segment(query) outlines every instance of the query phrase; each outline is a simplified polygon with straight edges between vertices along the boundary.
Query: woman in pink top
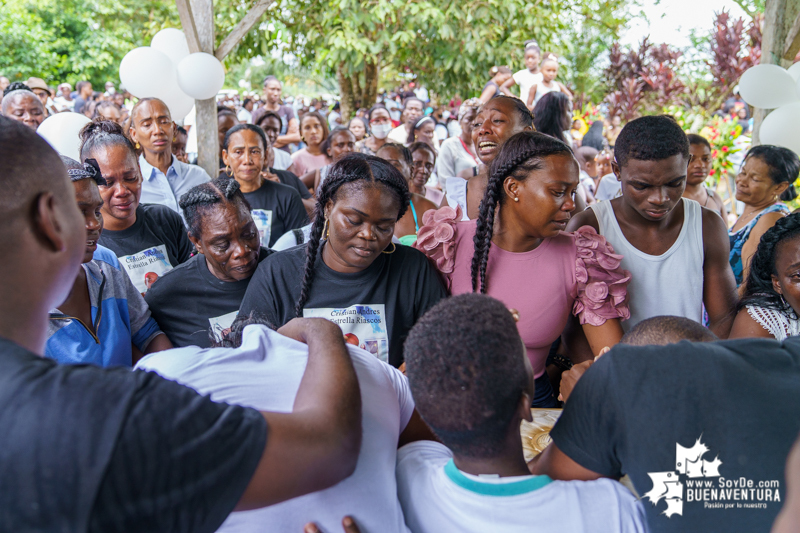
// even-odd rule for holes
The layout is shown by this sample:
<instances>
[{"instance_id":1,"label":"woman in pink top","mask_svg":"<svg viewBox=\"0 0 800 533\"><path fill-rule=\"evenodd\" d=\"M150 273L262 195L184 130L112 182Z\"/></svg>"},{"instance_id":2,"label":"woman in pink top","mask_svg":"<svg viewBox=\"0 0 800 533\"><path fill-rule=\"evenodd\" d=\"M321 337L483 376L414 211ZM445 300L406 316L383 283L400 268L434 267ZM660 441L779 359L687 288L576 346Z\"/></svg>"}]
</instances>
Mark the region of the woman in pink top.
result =
<instances>
[{"instance_id":1,"label":"woman in pink top","mask_svg":"<svg viewBox=\"0 0 800 533\"><path fill-rule=\"evenodd\" d=\"M306 147L295 152L291 156L298 176L302 176L307 173L331 163L330 157L322 150L321 146L328 137L329 133L327 122L317 111L305 113L300 120L300 129L301 137Z\"/></svg>"},{"instance_id":2,"label":"woman in pink top","mask_svg":"<svg viewBox=\"0 0 800 533\"><path fill-rule=\"evenodd\" d=\"M579 183L579 167L568 145L540 133L526 131L515 135L506 142L489 170L489 183L476 220L461 222L461 212L448 206L425 213L415 246L426 253L444 276L451 294L481 291L498 299L519 312L518 326L536 377L535 407L553 407L557 405L544 367L551 344L562 334L571 313L578 317L593 352L615 345L624 334L618 320L630 317L626 299L630 274L619 267L621 258L594 229L585 225L572 234L564 231L574 205L574 195Z\"/></svg>"}]
</instances>

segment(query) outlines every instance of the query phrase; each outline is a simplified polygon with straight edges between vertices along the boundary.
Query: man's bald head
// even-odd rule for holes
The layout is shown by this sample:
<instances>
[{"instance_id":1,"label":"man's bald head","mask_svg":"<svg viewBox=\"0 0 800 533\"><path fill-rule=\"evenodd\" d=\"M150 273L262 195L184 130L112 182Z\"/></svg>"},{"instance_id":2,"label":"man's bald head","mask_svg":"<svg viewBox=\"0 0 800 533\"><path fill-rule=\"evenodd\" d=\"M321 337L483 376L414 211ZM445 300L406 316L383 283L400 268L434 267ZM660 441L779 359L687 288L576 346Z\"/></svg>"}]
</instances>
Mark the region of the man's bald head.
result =
<instances>
[{"instance_id":1,"label":"man's bald head","mask_svg":"<svg viewBox=\"0 0 800 533\"><path fill-rule=\"evenodd\" d=\"M620 344L625 344L638 346L657 345L666 345L686 340L693 342L711 342L719 340L711 331L700 324L684 317L670 316L658 316L641 321L620 339Z\"/></svg>"},{"instance_id":2,"label":"man's bald head","mask_svg":"<svg viewBox=\"0 0 800 533\"><path fill-rule=\"evenodd\" d=\"M44 106L38 96L30 90L22 89L8 92L3 98L0 110L2 110L2 115L14 120L22 123L32 129L37 129L44 119L46 114Z\"/></svg>"}]
</instances>

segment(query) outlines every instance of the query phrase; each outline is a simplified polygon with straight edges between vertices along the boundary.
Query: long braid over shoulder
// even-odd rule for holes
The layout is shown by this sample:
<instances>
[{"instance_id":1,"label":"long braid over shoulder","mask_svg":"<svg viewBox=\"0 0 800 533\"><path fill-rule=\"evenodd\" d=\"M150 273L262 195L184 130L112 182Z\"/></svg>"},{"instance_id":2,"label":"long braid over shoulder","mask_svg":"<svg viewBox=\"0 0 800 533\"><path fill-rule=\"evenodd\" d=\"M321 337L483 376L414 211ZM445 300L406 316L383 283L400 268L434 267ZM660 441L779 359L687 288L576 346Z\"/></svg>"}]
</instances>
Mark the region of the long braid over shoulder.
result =
<instances>
[{"instance_id":1,"label":"long braid over shoulder","mask_svg":"<svg viewBox=\"0 0 800 533\"><path fill-rule=\"evenodd\" d=\"M337 201L343 186L350 184L360 187L379 186L395 196L399 204L398 220L404 215L408 208L411 197L406 180L399 171L388 162L380 158L359 153L351 153L332 165L326 179L320 189L313 215L313 222L307 246L300 293L295 309L296 316L301 317L310 292L315 273L316 260L321 246L322 235L326 219L326 209Z\"/></svg>"},{"instance_id":2,"label":"long braid over shoulder","mask_svg":"<svg viewBox=\"0 0 800 533\"><path fill-rule=\"evenodd\" d=\"M521 182L528 178L529 172L542 169L542 161L545 157L562 154L572 155L572 150L567 144L547 135L538 132L524 131L513 136L504 143L500 152L491 164L489 171L489 178L485 195L480 204L474 239L474 253L471 266L473 292L486 293L487 287L486 273L496 214L505 202L506 198L504 187L506 179L510 177Z\"/></svg>"}]
</instances>

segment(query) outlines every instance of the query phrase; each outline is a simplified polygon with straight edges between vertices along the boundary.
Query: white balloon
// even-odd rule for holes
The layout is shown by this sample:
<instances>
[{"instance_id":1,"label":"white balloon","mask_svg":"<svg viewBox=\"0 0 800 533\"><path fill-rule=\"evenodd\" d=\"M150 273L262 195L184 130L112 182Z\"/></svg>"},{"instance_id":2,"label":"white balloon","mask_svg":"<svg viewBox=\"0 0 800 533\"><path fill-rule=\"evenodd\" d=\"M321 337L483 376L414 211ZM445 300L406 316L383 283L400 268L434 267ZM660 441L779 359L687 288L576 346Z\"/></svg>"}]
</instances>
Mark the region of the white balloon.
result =
<instances>
[{"instance_id":1,"label":"white balloon","mask_svg":"<svg viewBox=\"0 0 800 533\"><path fill-rule=\"evenodd\" d=\"M165 88L162 94L156 96L167 104L171 117L174 121L181 121L187 116L195 104L195 99L181 91L176 82Z\"/></svg>"},{"instance_id":2,"label":"white balloon","mask_svg":"<svg viewBox=\"0 0 800 533\"><path fill-rule=\"evenodd\" d=\"M796 82L800 81L800 63L794 63L788 70L788 72L793 78Z\"/></svg>"},{"instance_id":3,"label":"white balloon","mask_svg":"<svg viewBox=\"0 0 800 533\"><path fill-rule=\"evenodd\" d=\"M138 47L127 53L120 64L120 80L125 89L138 98L158 96L159 92L163 92L165 85L168 86L175 77L175 69L173 63L167 55L150 47Z\"/></svg>"},{"instance_id":4,"label":"white balloon","mask_svg":"<svg viewBox=\"0 0 800 533\"><path fill-rule=\"evenodd\" d=\"M213 55L206 53L193 53L182 60L177 66L177 77L180 88L187 94L198 100L205 100L215 97L222 88L225 80L225 71L220 61Z\"/></svg>"},{"instance_id":5,"label":"white balloon","mask_svg":"<svg viewBox=\"0 0 800 533\"><path fill-rule=\"evenodd\" d=\"M42 137L60 154L71 158L80 161L80 140L78 134L85 124L89 123L91 120L82 114L71 112L55 113L43 121L37 129L37 133Z\"/></svg>"},{"instance_id":6,"label":"white balloon","mask_svg":"<svg viewBox=\"0 0 800 533\"><path fill-rule=\"evenodd\" d=\"M151 42L151 47L167 55L176 67L181 60L188 56L190 53L187 41L185 35L181 30L174 28L167 28L158 32L153 38Z\"/></svg>"},{"instance_id":7,"label":"white balloon","mask_svg":"<svg viewBox=\"0 0 800 533\"><path fill-rule=\"evenodd\" d=\"M800 124L800 102L796 102L779 107L768 114L762 122L759 132L759 139L762 144L770 144L785 147L790 149L800 155L800 135L797 134L797 125Z\"/></svg>"},{"instance_id":8,"label":"white balloon","mask_svg":"<svg viewBox=\"0 0 800 533\"><path fill-rule=\"evenodd\" d=\"M800 100L797 83L788 71L776 65L768 64L761 64L746 70L739 82L740 94L747 103L757 108L774 109Z\"/></svg>"}]
</instances>

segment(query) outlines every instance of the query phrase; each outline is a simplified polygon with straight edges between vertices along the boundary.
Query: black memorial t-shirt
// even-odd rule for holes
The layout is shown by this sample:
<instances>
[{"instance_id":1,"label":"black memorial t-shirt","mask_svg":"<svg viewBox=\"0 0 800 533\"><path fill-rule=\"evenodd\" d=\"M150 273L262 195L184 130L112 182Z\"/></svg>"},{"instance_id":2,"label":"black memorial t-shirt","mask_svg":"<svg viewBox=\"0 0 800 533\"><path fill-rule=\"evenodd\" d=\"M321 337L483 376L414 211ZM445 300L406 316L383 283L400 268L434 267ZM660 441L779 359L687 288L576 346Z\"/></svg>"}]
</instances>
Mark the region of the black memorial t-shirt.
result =
<instances>
[{"instance_id":1,"label":"black memorial t-shirt","mask_svg":"<svg viewBox=\"0 0 800 533\"><path fill-rule=\"evenodd\" d=\"M264 180L262 186L255 191L244 194L251 208L251 213L261 235L261 246L271 246L285 233L290 230L302 227L309 223L308 216L298 192L291 187L268 180Z\"/></svg>"},{"instance_id":2,"label":"black memorial t-shirt","mask_svg":"<svg viewBox=\"0 0 800 533\"><path fill-rule=\"evenodd\" d=\"M0 531L159 531L214 532L238 503L262 456L267 434L266 422L260 413L252 409L216 403L186 387L147 372L101 368L90 365L63 365L36 355L0 337L0 452Z\"/></svg>"},{"instance_id":3,"label":"black memorial t-shirt","mask_svg":"<svg viewBox=\"0 0 800 533\"><path fill-rule=\"evenodd\" d=\"M340 325L348 342L360 346L393 365L398 367L403 361L403 343L410 329L427 310L447 295L436 272L422 252L398 244L394 253L380 255L369 267L361 272L349 274L338 273L323 263L321 248L316 261L314 278L304 310L304 317L321 317L329 319ZM264 314L274 325L279 327L295 317L295 306L300 294L307 244L274 254L262 263L254 275L239 311L246 314L254 310Z\"/></svg>"},{"instance_id":4,"label":"black memorial t-shirt","mask_svg":"<svg viewBox=\"0 0 800 533\"><path fill-rule=\"evenodd\" d=\"M786 499L784 472L787 455L800 430L800 338L794 337L782 343L764 339L743 339L710 343L681 343L665 346L618 346L598 360L578 382L550 436L560 450L580 465L605 476L618 477L627 473L640 496L652 532L718 531L767 532Z\"/></svg>"},{"instance_id":5,"label":"black memorial t-shirt","mask_svg":"<svg viewBox=\"0 0 800 533\"><path fill-rule=\"evenodd\" d=\"M136 222L129 228L119 231L103 230L98 243L113 251L137 288L143 293L156 279L189 259L194 249L188 238L187 231L180 216L170 208L154 204L140 204L136 211ZM148 273L154 273L155 277L151 275L146 284L145 277Z\"/></svg>"},{"instance_id":6,"label":"black memorial t-shirt","mask_svg":"<svg viewBox=\"0 0 800 533\"><path fill-rule=\"evenodd\" d=\"M251 278L245 280L228 282L220 280L209 271L204 255L199 254L160 278L145 295L145 299L156 322L175 347L196 346L206 348L210 346L209 328L212 328L217 339L221 341L221 336L231 325L237 314ZM265 259L272 251L262 247L259 260Z\"/></svg>"},{"instance_id":7,"label":"black memorial t-shirt","mask_svg":"<svg viewBox=\"0 0 800 533\"><path fill-rule=\"evenodd\" d=\"M281 170L270 168L269 171L278 176L282 184L286 185L295 189L300 195L302 199L310 199L312 196L309 190L295 174L286 170Z\"/></svg>"}]
</instances>

